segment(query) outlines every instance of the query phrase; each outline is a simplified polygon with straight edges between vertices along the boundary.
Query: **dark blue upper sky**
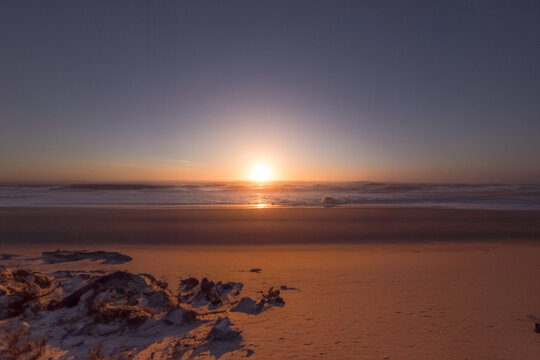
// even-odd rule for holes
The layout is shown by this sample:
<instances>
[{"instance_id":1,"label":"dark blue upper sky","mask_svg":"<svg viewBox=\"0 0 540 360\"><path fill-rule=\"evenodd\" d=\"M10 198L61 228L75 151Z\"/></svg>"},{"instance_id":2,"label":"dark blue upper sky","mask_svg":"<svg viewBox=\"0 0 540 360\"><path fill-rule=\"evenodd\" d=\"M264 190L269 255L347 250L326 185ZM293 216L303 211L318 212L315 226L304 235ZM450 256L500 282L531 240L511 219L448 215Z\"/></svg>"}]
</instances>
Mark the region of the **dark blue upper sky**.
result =
<instances>
[{"instance_id":1,"label":"dark blue upper sky","mask_svg":"<svg viewBox=\"0 0 540 360\"><path fill-rule=\"evenodd\" d=\"M396 1L134 1L48 1L4 0L0 5L0 180L129 180L238 179L253 162L268 162L275 170L277 178L341 180L540 182L540 5L538 0Z\"/></svg>"}]
</instances>

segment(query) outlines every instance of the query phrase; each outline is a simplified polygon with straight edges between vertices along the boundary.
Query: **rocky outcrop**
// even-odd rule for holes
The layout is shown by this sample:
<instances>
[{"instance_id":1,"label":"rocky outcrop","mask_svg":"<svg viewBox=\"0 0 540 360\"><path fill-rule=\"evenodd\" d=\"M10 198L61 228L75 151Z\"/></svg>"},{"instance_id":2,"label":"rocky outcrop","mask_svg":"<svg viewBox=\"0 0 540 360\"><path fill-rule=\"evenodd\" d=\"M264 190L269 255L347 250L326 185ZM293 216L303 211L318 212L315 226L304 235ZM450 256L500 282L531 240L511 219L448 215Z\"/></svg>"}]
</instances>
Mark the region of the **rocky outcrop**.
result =
<instances>
[{"instance_id":1,"label":"rocky outcrop","mask_svg":"<svg viewBox=\"0 0 540 360\"><path fill-rule=\"evenodd\" d=\"M244 297L230 310L233 312L240 312L255 315L260 313L274 306L284 306L285 302L280 295L280 290L271 287L266 293L262 293L262 298L258 302L248 297Z\"/></svg>"},{"instance_id":2,"label":"rocky outcrop","mask_svg":"<svg viewBox=\"0 0 540 360\"><path fill-rule=\"evenodd\" d=\"M41 305L40 298L50 293L53 287L53 279L43 274L36 272L29 272L25 270L18 270L12 271L8 269L0 267L0 320L6 319L21 315L25 312L38 311Z\"/></svg>"},{"instance_id":3,"label":"rocky outcrop","mask_svg":"<svg viewBox=\"0 0 540 360\"><path fill-rule=\"evenodd\" d=\"M230 326L232 325L230 321L227 317L219 318L215 323L211 329L207 337L210 340L231 340L236 338L240 336L240 332L234 329Z\"/></svg>"},{"instance_id":4,"label":"rocky outcrop","mask_svg":"<svg viewBox=\"0 0 540 360\"><path fill-rule=\"evenodd\" d=\"M283 306L285 305L285 301L283 299L280 295L280 290L279 290L272 287L267 291L267 293L262 295L264 301L268 304L272 306Z\"/></svg>"},{"instance_id":5,"label":"rocky outcrop","mask_svg":"<svg viewBox=\"0 0 540 360\"><path fill-rule=\"evenodd\" d=\"M326 208L331 207L335 207L337 204L338 203L336 199L330 196L324 196L321 200L321 202L322 206Z\"/></svg>"},{"instance_id":6,"label":"rocky outcrop","mask_svg":"<svg viewBox=\"0 0 540 360\"><path fill-rule=\"evenodd\" d=\"M238 301L244 284L236 282L214 282L207 279L190 278L180 281L178 293L173 293L166 282L155 278L149 274L135 274L125 271L106 272L102 271L56 271L50 275L22 270L11 270L0 267L0 316L4 321L0 327L0 359L11 353L20 354L20 360L34 356L37 346L20 344L39 344L39 352L46 358L57 358L64 355L72 359L85 359L99 353L101 357L130 358L136 355L142 358L160 353L166 359L172 352L189 356L217 348L227 352L242 349L242 354L253 354L251 350L243 348L241 331L234 326L227 315L231 308L243 309L245 313L257 314L271 306L285 304L279 295L279 290L270 289L258 303L248 298Z\"/></svg>"},{"instance_id":7,"label":"rocky outcrop","mask_svg":"<svg viewBox=\"0 0 540 360\"><path fill-rule=\"evenodd\" d=\"M85 251L87 250L79 251L58 250L54 251L46 251L42 253L43 260L48 263L57 263L70 262L84 260L101 261L102 264L119 264L131 261L132 257L117 252L95 251Z\"/></svg>"},{"instance_id":8,"label":"rocky outcrop","mask_svg":"<svg viewBox=\"0 0 540 360\"><path fill-rule=\"evenodd\" d=\"M239 296L243 288L243 283L233 282L223 283L221 282L215 283L204 277L200 282L195 278L188 278L190 279L181 280L179 288L178 301L196 308L203 307L207 307L210 309L215 309L220 308L225 304L229 304L230 303Z\"/></svg>"},{"instance_id":9,"label":"rocky outcrop","mask_svg":"<svg viewBox=\"0 0 540 360\"><path fill-rule=\"evenodd\" d=\"M233 312L240 312L254 315L260 313L262 310L262 306L264 306L265 305L260 302L258 303L254 300L248 297L244 297L230 310Z\"/></svg>"}]
</instances>

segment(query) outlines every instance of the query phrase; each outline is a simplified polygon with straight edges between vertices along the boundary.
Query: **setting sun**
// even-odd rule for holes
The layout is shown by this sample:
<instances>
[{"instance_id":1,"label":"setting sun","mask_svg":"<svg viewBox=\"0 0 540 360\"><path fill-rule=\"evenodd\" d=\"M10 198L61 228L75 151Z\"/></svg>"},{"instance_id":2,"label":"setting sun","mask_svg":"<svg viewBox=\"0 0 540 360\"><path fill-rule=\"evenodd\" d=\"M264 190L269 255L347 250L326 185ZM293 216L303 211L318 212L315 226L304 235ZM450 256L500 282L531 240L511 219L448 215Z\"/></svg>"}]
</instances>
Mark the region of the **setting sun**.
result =
<instances>
[{"instance_id":1,"label":"setting sun","mask_svg":"<svg viewBox=\"0 0 540 360\"><path fill-rule=\"evenodd\" d=\"M254 165L251 171L251 180L261 182L269 181L272 180L273 176L272 171L268 165L261 163Z\"/></svg>"}]
</instances>

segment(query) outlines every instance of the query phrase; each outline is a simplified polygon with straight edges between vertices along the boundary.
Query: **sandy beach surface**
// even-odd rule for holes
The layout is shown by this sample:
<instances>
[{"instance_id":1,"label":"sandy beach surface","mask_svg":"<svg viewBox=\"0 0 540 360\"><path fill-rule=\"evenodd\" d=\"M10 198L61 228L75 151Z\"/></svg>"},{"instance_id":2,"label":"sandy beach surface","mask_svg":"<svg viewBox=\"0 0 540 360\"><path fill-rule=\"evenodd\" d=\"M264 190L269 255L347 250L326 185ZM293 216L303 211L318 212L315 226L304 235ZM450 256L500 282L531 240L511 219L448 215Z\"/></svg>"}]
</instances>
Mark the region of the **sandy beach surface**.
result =
<instances>
[{"instance_id":1,"label":"sandy beach surface","mask_svg":"<svg viewBox=\"0 0 540 360\"><path fill-rule=\"evenodd\" d=\"M414 209L301 209L240 210L236 213L225 210L206 210L178 212L167 210L154 211L77 209L35 210L3 210L1 217L2 252L22 254L28 259L55 248L110 250L129 255L133 260L122 264L110 265L84 260L70 263L48 264L33 260L4 260L3 264L9 266L13 264L36 271L76 270L85 269L126 270L136 273L149 273L172 284L191 276L216 280L243 282L245 295L256 297L256 292L272 286L294 288L280 292L287 305L254 316L241 313L231 313L230 320L241 328L244 344L254 351L251 359L537 359L540 354L540 334L534 332L535 319L540 317L540 242L540 216L538 212L497 212ZM235 358L235 353L223 353L219 359ZM159 234L167 234L164 239L149 241ZM90 241L91 237L101 235L107 238ZM295 236L297 240L290 245L284 244ZM171 242L180 234L182 238L175 244ZM248 271L260 267L260 273ZM253 239L259 233L263 240ZM224 238L225 244L215 244ZM73 239L67 247L66 240ZM59 241L53 241L55 233ZM276 244L268 244L273 238Z\"/></svg>"}]
</instances>

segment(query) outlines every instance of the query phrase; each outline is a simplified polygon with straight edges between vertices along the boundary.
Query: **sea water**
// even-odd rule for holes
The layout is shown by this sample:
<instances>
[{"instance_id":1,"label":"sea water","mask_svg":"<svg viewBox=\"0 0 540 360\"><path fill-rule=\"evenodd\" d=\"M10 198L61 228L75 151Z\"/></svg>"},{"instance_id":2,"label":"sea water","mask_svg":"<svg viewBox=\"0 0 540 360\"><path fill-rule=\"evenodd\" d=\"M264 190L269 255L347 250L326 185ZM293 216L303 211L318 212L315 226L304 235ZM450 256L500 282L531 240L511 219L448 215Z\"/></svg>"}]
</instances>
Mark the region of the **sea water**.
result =
<instances>
[{"instance_id":1,"label":"sea water","mask_svg":"<svg viewBox=\"0 0 540 360\"><path fill-rule=\"evenodd\" d=\"M482 209L529 209L540 210L540 184L438 184L359 182L284 182L256 183L255 182L189 182L167 183L107 183L92 184L88 183L66 184L0 184L0 207L74 206L178 206L191 207L206 206L225 207L229 206L284 207L306 207L323 206L352 207L375 206L411 206Z\"/></svg>"}]
</instances>

